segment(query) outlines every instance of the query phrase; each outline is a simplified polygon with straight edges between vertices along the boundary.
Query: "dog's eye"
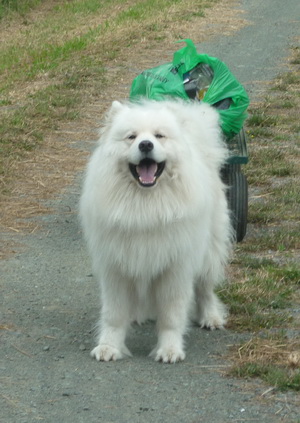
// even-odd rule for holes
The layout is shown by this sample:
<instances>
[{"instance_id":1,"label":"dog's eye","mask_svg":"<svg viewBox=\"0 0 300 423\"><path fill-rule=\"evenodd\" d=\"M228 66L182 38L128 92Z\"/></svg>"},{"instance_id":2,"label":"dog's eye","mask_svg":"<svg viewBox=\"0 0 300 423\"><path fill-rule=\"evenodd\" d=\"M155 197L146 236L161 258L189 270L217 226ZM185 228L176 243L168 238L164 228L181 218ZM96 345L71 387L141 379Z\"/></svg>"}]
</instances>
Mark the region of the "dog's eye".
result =
<instances>
[{"instance_id":1,"label":"dog's eye","mask_svg":"<svg viewBox=\"0 0 300 423\"><path fill-rule=\"evenodd\" d=\"M135 140L136 139L136 135L134 134L132 134L127 137L129 140Z\"/></svg>"},{"instance_id":2,"label":"dog's eye","mask_svg":"<svg viewBox=\"0 0 300 423\"><path fill-rule=\"evenodd\" d=\"M160 133L156 133L155 136L157 139L165 138L165 136L164 135Z\"/></svg>"}]
</instances>

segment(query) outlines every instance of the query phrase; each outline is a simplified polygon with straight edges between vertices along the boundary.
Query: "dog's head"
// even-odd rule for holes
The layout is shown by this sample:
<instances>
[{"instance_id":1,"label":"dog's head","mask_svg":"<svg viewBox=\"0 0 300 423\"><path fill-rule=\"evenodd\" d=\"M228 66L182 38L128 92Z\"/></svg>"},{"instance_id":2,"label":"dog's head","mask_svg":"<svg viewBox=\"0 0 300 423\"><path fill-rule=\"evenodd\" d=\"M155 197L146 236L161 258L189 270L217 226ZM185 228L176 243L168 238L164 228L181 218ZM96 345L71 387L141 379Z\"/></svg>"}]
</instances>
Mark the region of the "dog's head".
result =
<instances>
[{"instance_id":1,"label":"dog's head","mask_svg":"<svg viewBox=\"0 0 300 423\"><path fill-rule=\"evenodd\" d=\"M175 162L179 152L180 146L177 140L181 136L178 122L173 113L161 102L147 102L140 104L125 103L124 104L114 101L108 115L107 124L103 134L105 139L109 142L114 151L114 155L118 157L119 167L122 165L121 160L125 165L128 173L141 187L146 188L155 186L159 180L165 174L171 175L174 162ZM124 176L124 167L122 173Z\"/></svg>"},{"instance_id":2,"label":"dog's head","mask_svg":"<svg viewBox=\"0 0 300 423\"><path fill-rule=\"evenodd\" d=\"M184 215L193 214L206 207L212 197L210 193L214 184L218 184L220 165L225 162L226 154L221 142L218 112L208 105L191 102L173 100L157 101L146 100L139 103L124 103L114 102L107 115L98 146L89 163L87 175L88 185L95 189L91 194L97 198L98 209L112 222L123 222L126 227L155 227L158 223L177 220Z\"/></svg>"}]
</instances>

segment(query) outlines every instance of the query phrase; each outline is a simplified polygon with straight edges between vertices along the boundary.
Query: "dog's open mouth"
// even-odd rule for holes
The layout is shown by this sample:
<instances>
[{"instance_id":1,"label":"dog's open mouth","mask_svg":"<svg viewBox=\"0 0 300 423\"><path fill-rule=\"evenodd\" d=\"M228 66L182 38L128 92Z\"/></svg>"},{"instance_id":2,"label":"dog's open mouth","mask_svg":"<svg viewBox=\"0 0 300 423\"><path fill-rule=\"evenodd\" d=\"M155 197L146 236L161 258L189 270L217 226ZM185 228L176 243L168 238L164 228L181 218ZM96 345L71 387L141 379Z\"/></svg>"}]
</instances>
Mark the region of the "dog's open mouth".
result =
<instances>
[{"instance_id":1,"label":"dog's open mouth","mask_svg":"<svg viewBox=\"0 0 300 423\"><path fill-rule=\"evenodd\" d=\"M159 177L163 171L165 166L165 162L158 163L152 159L146 158L136 165L129 163L129 168L134 178L138 181L141 186L146 187L150 187L154 185Z\"/></svg>"}]
</instances>

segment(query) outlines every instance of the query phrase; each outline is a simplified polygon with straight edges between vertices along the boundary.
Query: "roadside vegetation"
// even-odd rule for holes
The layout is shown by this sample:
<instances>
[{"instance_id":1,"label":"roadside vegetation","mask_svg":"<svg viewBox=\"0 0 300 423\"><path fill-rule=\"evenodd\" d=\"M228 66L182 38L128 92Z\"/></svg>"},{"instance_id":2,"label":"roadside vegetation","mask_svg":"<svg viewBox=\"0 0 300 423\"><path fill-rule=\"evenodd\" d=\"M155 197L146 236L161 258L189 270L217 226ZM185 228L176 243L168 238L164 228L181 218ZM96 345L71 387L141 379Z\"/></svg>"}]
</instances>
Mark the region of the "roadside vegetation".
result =
<instances>
[{"instance_id":1,"label":"roadside vegetation","mask_svg":"<svg viewBox=\"0 0 300 423\"><path fill-rule=\"evenodd\" d=\"M198 41L203 29L199 22L207 13L208 7L217 4L218 0L113 0L101 2L97 0L0 0L0 196L3 207L1 211L2 227L6 230L17 232L33 231L36 227L22 221L43 211L40 199L48 198L70 181L72 176L85 161L84 154L64 145L62 127L67 126L69 138L76 124L85 128L98 124L99 115L92 114L88 106L101 99L103 108L113 99L128 95L128 88L137 71L170 60L174 41L188 37ZM230 283L219 293L230 308L229 329L249 334L246 344L231 347L230 357L234 363L230 374L241 377L259 377L278 389L300 390L300 360L299 356L300 304L299 294L300 284L299 206L300 202L299 116L300 112L300 51L295 47L291 64L291 70L272 83L265 100L250 108L250 116L246 124L250 161L244 168L250 187L248 235L244 241L236 246L235 256L230 269ZM223 32L229 25L227 16ZM222 15L219 11L213 22ZM239 21L231 27L237 29ZM208 34L211 29L203 28Z\"/></svg>"},{"instance_id":2,"label":"roadside vegetation","mask_svg":"<svg viewBox=\"0 0 300 423\"><path fill-rule=\"evenodd\" d=\"M13 13L17 13L21 15L23 15L27 12L32 8L38 5L41 1L42 0L0 0L0 19L1 19L8 16Z\"/></svg>"},{"instance_id":3,"label":"roadside vegetation","mask_svg":"<svg viewBox=\"0 0 300 423\"><path fill-rule=\"evenodd\" d=\"M300 390L300 226L300 192L299 188L300 172L300 126L299 122L300 106L300 48L293 48L290 71L272 82L265 98L262 102L250 108L250 116L247 122L248 144L250 161L244 168L250 187L248 235L242 243L237 245L235 256L232 266L232 281L221 294L230 308L230 327L234 330L250 332L251 338L245 344L232 347L231 352L234 363L230 374L242 377L259 377L280 390Z\"/></svg>"},{"instance_id":4,"label":"roadside vegetation","mask_svg":"<svg viewBox=\"0 0 300 423\"><path fill-rule=\"evenodd\" d=\"M9 188L7 184L9 177L13 176L11 162L24 157L24 153L37 148L43 141L47 131L55 130L61 121L76 120L85 101L91 101L93 96L104 90L104 85L110 82L106 78L106 67L117 61L121 64L126 50L132 49L143 40L157 45L170 37L174 41L180 39L184 34L177 31L175 27L184 28L191 20L204 15L204 10L217 0L165 0L161 1L155 0L113 0L101 2L97 0L50 1L26 0L0 0L0 36L2 40L0 50L0 112L0 165L1 191L6 193ZM20 29L18 33L10 34L16 24Z\"/></svg>"}]
</instances>

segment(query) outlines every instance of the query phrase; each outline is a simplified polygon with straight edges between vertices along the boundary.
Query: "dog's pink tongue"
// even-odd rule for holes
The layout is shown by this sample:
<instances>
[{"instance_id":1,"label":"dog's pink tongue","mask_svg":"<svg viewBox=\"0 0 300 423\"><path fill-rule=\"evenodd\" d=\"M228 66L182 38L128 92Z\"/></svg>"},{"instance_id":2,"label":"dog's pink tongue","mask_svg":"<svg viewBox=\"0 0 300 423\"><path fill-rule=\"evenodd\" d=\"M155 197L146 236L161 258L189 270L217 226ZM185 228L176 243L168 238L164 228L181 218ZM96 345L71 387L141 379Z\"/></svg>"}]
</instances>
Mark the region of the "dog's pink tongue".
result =
<instances>
[{"instance_id":1,"label":"dog's pink tongue","mask_svg":"<svg viewBox=\"0 0 300 423\"><path fill-rule=\"evenodd\" d=\"M140 181L145 184L152 184L155 180L155 175L157 171L157 164L154 162L150 164L142 164L137 166L136 169L139 176Z\"/></svg>"}]
</instances>

